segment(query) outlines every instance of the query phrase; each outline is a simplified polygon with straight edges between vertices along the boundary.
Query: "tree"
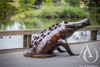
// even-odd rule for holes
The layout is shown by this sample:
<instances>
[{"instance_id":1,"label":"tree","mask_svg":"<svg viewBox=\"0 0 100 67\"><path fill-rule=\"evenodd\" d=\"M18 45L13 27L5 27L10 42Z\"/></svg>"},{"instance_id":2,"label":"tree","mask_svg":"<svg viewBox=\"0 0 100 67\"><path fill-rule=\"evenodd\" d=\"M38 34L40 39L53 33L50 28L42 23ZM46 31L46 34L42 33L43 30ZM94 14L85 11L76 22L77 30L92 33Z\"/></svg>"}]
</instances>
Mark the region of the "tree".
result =
<instances>
[{"instance_id":1,"label":"tree","mask_svg":"<svg viewBox=\"0 0 100 67\"><path fill-rule=\"evenodd\" d=\"M95 10L96 13L100 13L100 0L82 0L85 4L86 5L89 7L90 12L94 12Z\"/></svg>"},{"instance_id":2,"label":"tree","mask_svg":"<svg viewBox=\"0 0 100 67\"><path fill-rule=\"evenodd\" d=\"M80 0L64 0L72 6L76 6L79 7L80 5Z\"/></svg>"},{"instance_id":3,"label":"tree","mask_svg":"<svg viewBox=\"0 0 100 67\"><path fill-rule=\"evenodd\" d=\"M33 5L35 1L36 0L19 0L19 4L21 9L29 10L28 9L29 7L30 9Z\"/></svg>"},{"instance_id":4,"label":"tree","mask_svg":"<svg viewBox=\"0 0 100 67\"><path fill-rule=\"evenodd\" d=\"M34 2L35 7L37 6L41 7L39 6L41 5L43 0L35 0L35 4Z\"/></svg>"},{"instance_id":5,"label":"tree","mask_svg":"<svg viewBox=\"0 0 100 67\"><path fill-rule=\"evenodd\" d=\"M61 5L61 0L52 0L55 6L56 5Z\"/></svg>"},{"instance_id":6,"label":"tree","mask_svg":"<svg viewBox=\"0 0 100 67\"><path fill-rule=\"evenodd\" d=\"M53 6L53 0L45 0L44 2L44 6L45 5Z\"/></svg>"},{"instance_id":7,"label":"tree","mask_svg":"<svg viewBox=\"0 0 100 67\"><path fill-rule=\"evenodd\" d=\"M86 4L84 5L88 5L90 7L99 7L100 5L100 0L81 0Z\"/></svg>"},{"instance_id":8,"label":"tree","mask_svg":"<svg viewBox=\"0 0 100 67\"><path fill-rule=\"evenodd\" d=\"M7 2L10 0L0 0L0 16L1 14L4 18L5 19L6 18L6 14L11 10L9 9L13 6L9 3Z\"/></svg>"}]
</instances>

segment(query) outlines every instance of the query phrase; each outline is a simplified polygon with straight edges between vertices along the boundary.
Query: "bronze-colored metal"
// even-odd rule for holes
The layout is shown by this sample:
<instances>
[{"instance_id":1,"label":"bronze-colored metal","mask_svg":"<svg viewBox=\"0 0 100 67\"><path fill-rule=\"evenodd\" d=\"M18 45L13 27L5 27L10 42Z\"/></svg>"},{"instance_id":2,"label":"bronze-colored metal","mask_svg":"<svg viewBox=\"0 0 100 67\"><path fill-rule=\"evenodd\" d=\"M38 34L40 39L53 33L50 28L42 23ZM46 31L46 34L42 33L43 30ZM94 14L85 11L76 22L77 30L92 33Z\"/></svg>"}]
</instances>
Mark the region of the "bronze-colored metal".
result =
<instances>
[{"instance_id":1,"label":"bronze-colored metal","mask_svg":"<svg viewBox=\"0 0 100 67\"><path fill-rule=\"evenodd\" d=\"M31 52L33 53L29 52L31 53L25 53L24 56L28 57L41 58L46 58L56 56L54 53L41 53Z\"/></svg>"},{"instance_id":2,"label":"bronze-colored metal","mask_svg":"<svg viewBox=\"0 0 100 67\"><path fill-rule=\"evenodd\" d=\"M69 23L65 21L66 22L63 21L62 23L54 25L51 27L50 27L42 32L40 37L38 38L39 40L34 39L33 42L35 43L32 43L33 46L30 51L29 49L29 52L25 53L24 56L29 57L41 58L45 58L54 56L56 55L52 52L57 49L60 53L64 52L66 52L62 50L58 47L61 45L65 48L68 53L68 54L72 55L76 55L78 54L74 54L71 50L65 39L69 37L76 31L89 25L90 23L88 19L84 19L84 20L77 22L71 22Z\"/></svg>"}]
</instances>

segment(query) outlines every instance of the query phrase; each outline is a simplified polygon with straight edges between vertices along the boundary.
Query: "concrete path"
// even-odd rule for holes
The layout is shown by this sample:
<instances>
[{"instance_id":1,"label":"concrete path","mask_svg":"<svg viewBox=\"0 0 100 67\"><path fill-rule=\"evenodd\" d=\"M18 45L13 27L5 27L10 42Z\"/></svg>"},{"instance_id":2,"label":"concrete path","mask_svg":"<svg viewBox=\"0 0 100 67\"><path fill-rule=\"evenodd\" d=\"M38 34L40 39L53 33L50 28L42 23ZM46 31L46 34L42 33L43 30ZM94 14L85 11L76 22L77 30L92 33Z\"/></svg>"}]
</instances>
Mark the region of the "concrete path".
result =
<instances>
[{"instance_id":1,"label":"concrete path","mask_svg":"<svg viewBox=\"0 0 100 67\"><path fill-rule=\"evenodd\" d=\"M83 57L76 56L72 56L68 55L68 54L67 52L63 53L62 54L56 51L55 52L57 56L49 58L34 58L24 57L23 54L24 52L22 51L20 52L16 52L8 53L0 54L0 67L100 67L100 58L97 58L99 59L95 62L97 63L87 63L83 58ZM81 53L83 47L85 46L83 45L89 45L89 47L94 57L95 55L94 47L95 48L96 48L99 53L100 56L100 41L95 41L97 42L90 42L77 45L71 45L71 48L74 53L76 53L80 54L80 51Z\"/></svg>"}]
</instances>

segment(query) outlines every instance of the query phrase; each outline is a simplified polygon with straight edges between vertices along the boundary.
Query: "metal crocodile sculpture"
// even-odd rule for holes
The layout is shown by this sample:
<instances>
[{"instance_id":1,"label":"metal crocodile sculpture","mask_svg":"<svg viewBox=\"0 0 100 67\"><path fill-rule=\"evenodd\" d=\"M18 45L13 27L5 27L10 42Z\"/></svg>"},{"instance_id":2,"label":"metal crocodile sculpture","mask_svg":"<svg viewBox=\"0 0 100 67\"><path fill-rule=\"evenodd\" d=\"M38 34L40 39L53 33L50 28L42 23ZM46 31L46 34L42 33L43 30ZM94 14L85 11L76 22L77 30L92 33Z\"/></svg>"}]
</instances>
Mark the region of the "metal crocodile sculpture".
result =
<instances>
[{"instance_id":1,"label":"metal crocodile sculpture","mask_svg":"<svg viewBox=\"0 0 100 67\"><path fill-rule=\"evenodd\" d=\"M69 38L74 32L87 26L91 24L90 23L88 19L83 19L83 20L76 22L71 22L63 21L60 23L52 26L47 29L43 30L38 36L36 36L32 42L32 47L29 51L24 54L24 56L29 57L42 58L55 56L54 52L53 51L57 49L58 51L62 53L62 52L66 52L62 50L58 47L61 46L63 46L66 50L68 53L68 54L72 55L76 55L78 54L74 54L71 50L67 42L66 43L66 38Z\"/></svg>"}]
</instances>

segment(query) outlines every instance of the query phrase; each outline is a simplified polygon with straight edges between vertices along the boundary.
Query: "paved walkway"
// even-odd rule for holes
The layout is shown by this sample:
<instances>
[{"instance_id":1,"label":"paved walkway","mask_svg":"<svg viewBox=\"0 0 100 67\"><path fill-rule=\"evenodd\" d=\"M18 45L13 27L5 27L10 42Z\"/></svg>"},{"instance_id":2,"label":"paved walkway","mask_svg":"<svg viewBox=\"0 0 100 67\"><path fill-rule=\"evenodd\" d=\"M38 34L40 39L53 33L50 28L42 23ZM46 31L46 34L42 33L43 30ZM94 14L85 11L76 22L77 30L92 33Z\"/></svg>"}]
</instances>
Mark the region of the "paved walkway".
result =
<instances>
[{"instance_id":1,"label":"paved walkway","mask_svg":"<svg viewBox=\"0 0 100 67\"><path fill-rule=\"evenodd\" d=\"M23 54L25 52L21 51L20 52L16 52L8 53L0 54L0 67L100 67L99 65L100 63L100 58L96 61L98 62L91 64L93 63L89 63L85 62L86 61L82 58L84 57L75 56L71 56L66 53L68 52L62 53L62 54L56 51L54 52L58 55L57 56L50 58L34 58L24 57ZM93 52L93 48L96 48L99 53L100 56L100 41L95 41L97 42L91 42L85 43L78 45L71 45L71 48L74 53L79 53L81 52L83 47L88 44L90 49L94 56L95 54L95 52Z\"/></svg>"}]
</instances>

